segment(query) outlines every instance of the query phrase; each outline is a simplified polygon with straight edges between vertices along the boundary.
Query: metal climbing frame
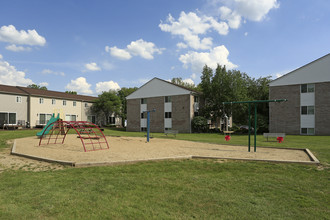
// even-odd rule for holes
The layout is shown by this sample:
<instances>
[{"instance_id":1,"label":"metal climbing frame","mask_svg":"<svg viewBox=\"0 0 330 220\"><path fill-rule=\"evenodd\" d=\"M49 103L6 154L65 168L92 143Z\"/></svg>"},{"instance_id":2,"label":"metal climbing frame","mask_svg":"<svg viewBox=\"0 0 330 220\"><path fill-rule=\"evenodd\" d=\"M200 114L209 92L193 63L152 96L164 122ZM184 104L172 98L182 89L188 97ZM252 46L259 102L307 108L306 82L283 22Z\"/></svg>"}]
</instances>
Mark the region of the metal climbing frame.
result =
<instances>
[{"instance_id":1,"label":"metal climbing frame","mask_svg":"<svg viewBox=\"0 0 330 220\"><path fill-rule=\"evenodd\" d=\"M66 121L58 120L48 125L48 126L45 130L40 138L39 146L43 145L54 144L63 144L68 133L72 128L76 132L82 143L85 152L90 151L109 149L109 146L105 136L98 126L90 122L84 121ZM44 134L48 127L52 127L48 134Z\"/></svg>"}]
</instances>

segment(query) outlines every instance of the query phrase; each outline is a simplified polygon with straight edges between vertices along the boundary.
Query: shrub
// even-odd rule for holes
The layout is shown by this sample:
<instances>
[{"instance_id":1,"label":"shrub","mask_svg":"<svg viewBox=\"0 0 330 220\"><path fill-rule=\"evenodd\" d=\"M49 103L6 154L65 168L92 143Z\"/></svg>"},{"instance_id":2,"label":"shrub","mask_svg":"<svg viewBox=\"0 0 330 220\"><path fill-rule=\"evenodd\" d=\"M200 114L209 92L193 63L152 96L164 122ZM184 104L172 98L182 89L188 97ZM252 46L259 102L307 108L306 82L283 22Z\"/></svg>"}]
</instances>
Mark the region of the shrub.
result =
<instances>
[{"instance_id":1,"label":"shrub","mask_svg":"<svg viewBox=\"0 0 330 220\"><path fill-rule=\"evenodd\" d=\"M207 130L208 125L207 123L207 119L201 116L197 116L193 118L192 123L192 128L193 132L206 132Z\"/></svg>"}]
</instances>

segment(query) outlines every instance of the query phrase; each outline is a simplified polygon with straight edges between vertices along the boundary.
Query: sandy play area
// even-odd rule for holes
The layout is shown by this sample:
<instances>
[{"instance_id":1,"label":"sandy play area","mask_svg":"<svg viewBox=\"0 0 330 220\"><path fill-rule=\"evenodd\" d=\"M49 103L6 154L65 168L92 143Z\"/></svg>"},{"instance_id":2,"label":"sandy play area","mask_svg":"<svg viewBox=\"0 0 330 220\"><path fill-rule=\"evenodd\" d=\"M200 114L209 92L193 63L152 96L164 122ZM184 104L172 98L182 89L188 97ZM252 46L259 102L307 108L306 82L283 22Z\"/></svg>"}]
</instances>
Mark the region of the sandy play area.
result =
<instances>
[{"instance_id":1,"label":"sandy play area","mask_svg":"<svg viewBox=\"0 0 330 220\"><path fill-rule=\"evenodd\" d=\"M247 146L233 146L203 143L187 141L163 139L152 139L148 144L145 138L127 137L107 137L110 149L86 152L84 152L82 144L79 138L75 135L68 135L65 140L65 144L55 144L38 146L40 140L35 137L16 139L12 150L12 154L37 158L42 158L51 161L61 161L76 166L103 165L141 161L152 160L191 158L208 158L231 159L260 160L286 162L317 163L317 159L307 150L268 148L257 147L257 152L247 152Z\"/></svg>"}]
</instances>

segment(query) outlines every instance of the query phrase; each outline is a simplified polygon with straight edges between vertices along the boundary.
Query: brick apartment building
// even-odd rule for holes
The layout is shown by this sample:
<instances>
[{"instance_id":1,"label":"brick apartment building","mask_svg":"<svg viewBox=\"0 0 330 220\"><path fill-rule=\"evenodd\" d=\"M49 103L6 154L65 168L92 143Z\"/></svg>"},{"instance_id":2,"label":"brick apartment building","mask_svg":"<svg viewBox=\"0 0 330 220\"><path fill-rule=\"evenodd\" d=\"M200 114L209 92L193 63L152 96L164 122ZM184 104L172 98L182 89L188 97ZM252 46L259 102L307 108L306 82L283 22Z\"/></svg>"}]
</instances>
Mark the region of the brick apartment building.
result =
<instances>
[{"instance_id":1,"label":"brick apartment building","mask_svg":"<svg viewBox=\"0 0 330 220\"><path fill-rule=\"evenodd\" d=\"M163 132L166 130L176 130L182 133L191 133L191 119L197 114L199 107L199 94L195 91L189 89L169 82L158 78L154 78L146 83L133 93L126 97L127 101L127 131L146 131L147 127L147 114L142 112L155 109L155 112L151 112L150 129L151 132Z\"/></svg>"},{"instance_id":2,"label":"brick apartment building","mask_svg":"<svg viewBox=\"0 0 330 220\"><path fill-rule=\"evenodd\" d=\"M269 93L270 99L288 99L288 101L283 103L270 103L270 116L270 132L284 132L288 134L305 135L330 135L330 53L293 71L271 82L269 86Z\"/></svg>"}]
</instances>

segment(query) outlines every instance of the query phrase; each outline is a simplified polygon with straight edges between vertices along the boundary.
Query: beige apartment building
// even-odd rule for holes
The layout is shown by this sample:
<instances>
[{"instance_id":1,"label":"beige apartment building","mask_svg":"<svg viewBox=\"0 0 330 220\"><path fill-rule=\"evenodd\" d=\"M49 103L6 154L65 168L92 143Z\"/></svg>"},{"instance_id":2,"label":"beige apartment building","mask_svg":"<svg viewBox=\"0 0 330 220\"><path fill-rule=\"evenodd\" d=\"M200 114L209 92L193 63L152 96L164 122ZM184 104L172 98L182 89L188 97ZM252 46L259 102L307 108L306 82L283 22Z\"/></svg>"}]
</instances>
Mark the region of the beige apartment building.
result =
<instances>
[{"instance_id":1,"label":"beige apartment building","mask_svg":"<svg viewBox=\"0 0 330 220\"><path fill-rule=\"evenodd\" d=\"M147 115L144 111L150 111L155 110L155 112L151 112L150 127L150 132L163 132L166 130L176 130L181 133L191 133L191 121L194 116L198 114L199 104L199 94L195 91L189 89L169 82L158 78L154 78L146 83L133 93L126 97L127 101L127 131L146 131L147 127Z\"/></svg>"},{"instance_id":2,"label":"beige apartment building","mask_svg":"<svg viewBox=\"0 0 330 220\"><path fill-rule=\"evenodd\" d=\"M270 83L269 88L269 99L287 99L287 102L279 103L270 103L269 110L270 125L269 126L270 132L283 132L288 134L305 135L330 135L330 53L295 70L288 73Z\"/></svg>"},{"instance_id":3,"label":"beige apartment building","mask_svg":"<svg viewBox=\"0 0 330 220\"><path fill-rule=\"evenodd\" d=\"M17 86L0 85L0 127L7 125L20 125L24 126L28 123L32 127L43 126L47 124L53 113L60 114L60 118L67 121L90 121L94 123L101 123L95 114L93 114L90 108L93 102L97 97L70 94L62 92L53 91L36 89Z\"/></svg>"}]
</instances>

